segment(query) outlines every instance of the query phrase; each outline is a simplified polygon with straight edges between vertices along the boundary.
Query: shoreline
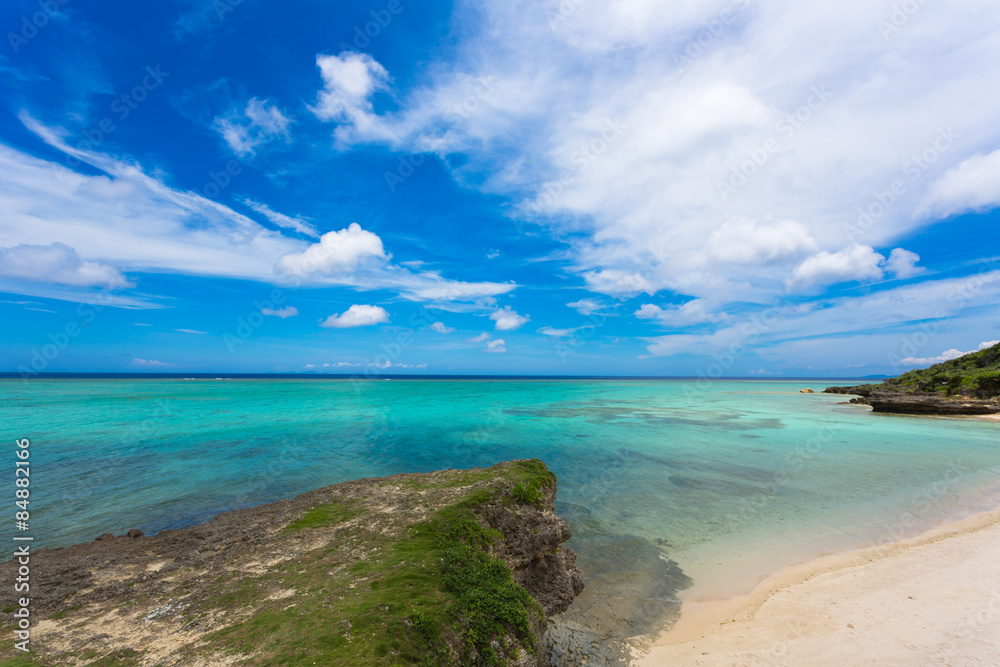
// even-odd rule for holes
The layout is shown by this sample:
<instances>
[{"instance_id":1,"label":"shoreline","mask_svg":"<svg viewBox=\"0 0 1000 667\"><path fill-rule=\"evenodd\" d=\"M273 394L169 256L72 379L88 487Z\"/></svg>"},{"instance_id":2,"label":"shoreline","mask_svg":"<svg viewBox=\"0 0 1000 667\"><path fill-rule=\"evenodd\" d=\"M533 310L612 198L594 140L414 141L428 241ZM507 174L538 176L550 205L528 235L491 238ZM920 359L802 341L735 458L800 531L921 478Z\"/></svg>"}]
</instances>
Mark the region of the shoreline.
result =
<instances>
[{"instance_id":1,"label":"shoreline","mask_svg":"<svg viewBox=\"0 0 1000 667\"><path fill-rule=\"evenodd\" d=\"M758 584L750 593L722 600L682 600L681 616L674 626L660 633L635 659L635 665L652 667L663 664L717 665L720 655L735 665L793 664L856 664L850 658L860 650L868 650L866 664L871 664L873 649L882 653L880 664L906 664L906 660L922 659L921 664L936 664L929 657L940 654L950 658L939 664L967 664L953 661L959 655L979 665L968 651L986 651L990 659L1000 658L1000 600L1000 507L931 528L916 537L820 556L775 573Z\"/></svg>"}]
</instances>

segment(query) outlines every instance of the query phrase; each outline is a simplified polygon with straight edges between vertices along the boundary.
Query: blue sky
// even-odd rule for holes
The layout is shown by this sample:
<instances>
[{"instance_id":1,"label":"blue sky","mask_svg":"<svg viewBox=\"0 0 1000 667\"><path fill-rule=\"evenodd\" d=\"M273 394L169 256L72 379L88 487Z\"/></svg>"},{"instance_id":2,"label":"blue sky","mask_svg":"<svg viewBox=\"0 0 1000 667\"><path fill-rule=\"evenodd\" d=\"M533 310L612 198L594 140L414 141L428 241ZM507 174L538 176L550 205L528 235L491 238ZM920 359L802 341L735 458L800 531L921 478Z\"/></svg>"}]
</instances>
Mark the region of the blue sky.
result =
<instances>
[{"instance_id":1,"label":"blue sky","mask_svg":"<svg viewBox=\"0 0 1000 667\"><path fill-rule=\"evenodd\" d=\"M960 354L1000 338L1000 87L1000 5L986 0L944 3L738 1L571 0L416 3L412 0L270 3L259 0L158 3L127 7L76 0L4 3L0 54L0 371L263 372L830 376L893 374Z\"/></svg>"}]
</instances>

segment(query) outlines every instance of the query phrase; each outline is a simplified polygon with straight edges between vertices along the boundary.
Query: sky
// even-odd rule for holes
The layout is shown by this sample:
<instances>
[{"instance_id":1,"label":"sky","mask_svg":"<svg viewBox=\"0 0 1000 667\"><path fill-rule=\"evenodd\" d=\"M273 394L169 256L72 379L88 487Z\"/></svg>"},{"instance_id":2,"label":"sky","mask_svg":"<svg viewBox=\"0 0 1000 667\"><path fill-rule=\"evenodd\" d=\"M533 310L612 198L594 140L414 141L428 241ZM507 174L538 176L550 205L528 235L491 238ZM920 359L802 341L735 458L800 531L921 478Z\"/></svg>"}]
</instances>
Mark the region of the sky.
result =
<instances>
[{"instance_id":1,"label":"sky","mask_svg":"<svg viewBox=\"0 0 1000 667\"><path fill-rule=\"evenodd\" d=\"M794 377L892 375L979 349L1000 337L1000 5L993 0L817 0L545 0L269 2L258 0L104 3L81 0L4 2L0 18L0 370L28 377L47 372L645 375Z\"/></svg>"}]
</instances>

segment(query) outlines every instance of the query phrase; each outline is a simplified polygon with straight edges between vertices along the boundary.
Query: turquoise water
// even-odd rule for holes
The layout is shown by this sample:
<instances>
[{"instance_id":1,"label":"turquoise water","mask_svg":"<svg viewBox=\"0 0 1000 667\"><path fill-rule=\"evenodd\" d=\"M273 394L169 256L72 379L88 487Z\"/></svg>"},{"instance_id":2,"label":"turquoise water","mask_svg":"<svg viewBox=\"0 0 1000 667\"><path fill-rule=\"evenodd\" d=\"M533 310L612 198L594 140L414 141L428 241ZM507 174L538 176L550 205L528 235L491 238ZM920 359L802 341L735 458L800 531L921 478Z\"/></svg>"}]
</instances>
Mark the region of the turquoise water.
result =
<instances>
[{"instance_id":1,"label":"turquoise water","mask_svg":"<svg viewBox=\"0 0 1000 667\"><path fill-rule=\"evenodd\" d=\"M219 512L285 498L331 483L363 477L487 465L512 458L541 457L559 477L558 510L570 520L584 572L597 581L609 571L633 568L627 555L608 561L608 538L666 555L705 596L745 590L763 575L811 556L914 533L945 519L996 506L1000 500L1000 423L872 415L861 407L837 405L843 396L799 394L806 385L818 391L831 382L533 381L165 380L0 380L1 415L7 437L32 439L31 532L39 545L64 546L137 527L149 533L204 521Z\"/></svg>"}]
</instances>

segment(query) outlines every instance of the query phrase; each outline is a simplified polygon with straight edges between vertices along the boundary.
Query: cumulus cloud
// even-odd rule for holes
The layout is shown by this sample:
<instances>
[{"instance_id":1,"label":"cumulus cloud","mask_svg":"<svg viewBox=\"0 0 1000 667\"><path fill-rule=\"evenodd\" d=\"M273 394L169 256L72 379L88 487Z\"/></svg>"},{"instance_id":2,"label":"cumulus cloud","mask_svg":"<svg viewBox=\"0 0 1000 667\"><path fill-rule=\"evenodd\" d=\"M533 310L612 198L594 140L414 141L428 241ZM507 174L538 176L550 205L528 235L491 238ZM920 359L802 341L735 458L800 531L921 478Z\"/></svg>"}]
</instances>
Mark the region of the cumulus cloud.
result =
<instances>
[{"instance_id":1,"label":"cumulus cloud","mask_svg":"<svg viewBox=\"0 0 1000 667\"><path fill-rule=\"evenodd\" d=\"M930 366L935 364L960 358L966 355L992 347L1000 343L1000 339L981 343L977 349L963 352L954 348L946 351L935 357L927 357L923 358L907 357L901 360L898 365L903 366Z\"/></svg>"},{"instance_id":2,"label":"cumulus cloud","mask_svg":"<svg viewBox=\"0 0 1000 667\"><path fill-rule=\"evenodd\" d=\"M267 100L251 98L243 109L234 111L227 115L218 117L213 121L213 126L226 142L232 151L242 158L253 155L258 147L280 138L290 141L288 129L291 120L283 114L277 106Z\"/></svg>"},{"instance_id":3,"label":"cumulus cloud","mask_svg":"<svg viewBox=\"0 0 1000 667\"><path fill-rule=\"evenodd\" d=\"M279 273L304 279L321 278L333 275L344 274L351 271L368 258L388 259L381 240L376 234L365 230L357 223L351 223L348 228L329 232L321 236L319 242L310 246L302 252L290 253L280 258L275 267Z\"/></svg>"},{"instance_id":4,"label":"cumulus cloud","mask_svg":"<svg viewBox=\"0 0 1000 667\"><path fill-rule=\"evenodd\" d=\"M870 281L882 279L884 272L881 266L886 258L869 246L856 244L834 253L823 251L806 260L795 269L789 285L794 288L806 288L815 285L826 285L850 281Z\"/></svg>"},{"instance_id":5,"label":"cumulus cloud","mask_svg":"<svg viewBox=\"0 0 1000 667\"><path fill-rule=\"evenodd\" d=\"M853 281L863 282L880 280L888 273L904 279L914 276L922 270L915 266L920 259L918 254L900 248L894 249L888 259L869 246L859 244L855 244L834 253L823 251L809 258L796 267L791 278L787 283L790 290L807 290L811 288Z\"/></svg>"},{"instance_id":6,"label":"cumulus cloud","mask_svg":"<svg viewBox=\"0 0 1000 667\"><path fill-rule=\"evenodd\" d=\"M12 278L80 287L102 287L110 289L127 287L131 285L120 270L109 264L97 261L82 261L73 248L63 243L52 243L46 246L22 244L7 248L0 248L0 275Z\"/></svg>"},{"instance_id":7,"label":"cumulus cloud","mask_svg":"<svg viewBox=\"0 0 1000 667\"><path fill-rule=\"evenodd\" d=\"M605 307L605 305L592 299L583 299L575 302L567 303L566 305L585 316L588 316L597 311Z\"/></svg>"},{"instance_id":8,"label":"cumulus cloud","mask_svg":"<svg viewBox=\"0 0 1000 667\"><path fill-rule=\"evenodd\" d=\"M445 279L435 271L415 271L392 262L379 236L353 222L348 228L323 234L318 242L301 251L288 253L280 258L275 265L275 273L287 280L292 279L319 285L324 284L347 285L362 289L395 289L411 300L447 302L456 301L474 301L509 292L517 286L512 283L494 283L490 282L470 283Z\"/></svg>"},{"instance_id":9,"label":"cumulus cloud","mask_svg":"<svg viewBox=\"0 0 1000 667\"><path fill-rule=\"evenodd\" d=\"M339 139L347 139L356 133L365 134L378 131L381 124L373 112L371 97L376 91L387 90L390 78L386 69L366 53L344 52L338 55L317 55L316 62L323 80L324 88L319 94L315 105L309 109L321 120L343 123L337 130L336 135Z\"/></svg>"},{"instance_id":10,"label":"cumulus cloud","mask_svg":"<svg viewBox=\"0 0 1000 667\"><path fill-rule=\"evenodd\" d=\"M901 248L897 248L892 250L888 259L885 263L885 268L887 272L892 274L901 279L906 279L915 276L923 271L922 267L917 267L916 264L920 259L919 255Z\"/></svg>"},{"instance_id":11,"label":"cumulus cloud","mask_svg":"<svg viewBox=\"0 0 1000 667\"><path fill-rule=\"evenodd\" d=\"M516 312L512 310L510 306L506 306L503 308L495 311L490 315L490 319L496 322L495 326L496 330L501 331L516 330L531 319L529 317L520 315Z\"/></svg>"},{"instance_id":12,"label":"cumulus cloud","mask_svg":"<svg viewBox=\"0 0 1000 667\"><path fill-rule=\"evenodd\" d=\"M939 217L946 217L970 211L984 211L1000 206L1000 149L990 153L974 155L941 176L932 184L926 200L920 208L918 212Z\"/></svg>"},{"instance_id":13,"label":"cumulus cloud","mask_svg":"<svg viewBox=\"0 0 1000 667\"><path fill-rule=\"evenodd\" d=\"M704 299L696 299L678 306L672 306L665 308L652 304L644 304L635 314L636 318L655 320L662 324L670 326L683 327L699 324L721 322L729 318L723 313L717 313Z\"/></svg>"},{"instance_id":14,"label":"cumulus cloud","mask_svg":"<svg viewBox=\"0 0 1000 667\"><path fill-rule=\"evenodd\" d=\"M455 51L428 64L418 87L396 91L396 110L375 116L368 105L343 140L385 143L401 151L464 155L443 161L460 183L519 201L518 215L555 233L571 232L570 266L594 292L618 296L663 292L719 304L767 302L795 271L797 288L863 275L872 281L903 264L884 265L872 248L890 247L929 221L914 214L932 183L976 154L983 154L933 189L944 205L935 215L959 206L978 210L996 197L989 178L1000 136L995 113L1000 104L1000 6L987 0L960 0L949 6L927 4L887 40L879 33L878 22L891 19L888 7L859 0L804 5L785 0L723 3L732 13L730 23L719 24L719 3L658 3L641 0L581 5L567 14L547 5L554 21L542 20L537 4L523 0L459 1ZM876 221L854 234L848 229L873 202L882 207ZM388 85L388 76L369 62L364 69L378 83L356 88L362 96ZM455 113L463 98L475 101L475 112ZM941 118L953 123L960 136L941 126ZM884 194L898 180L903 190ZM777 60L797 65L775 69ZM720 197L720 184L733 190Z\"/></svg>"},{"instance_id":15,"label":"cumulus cloud","mask_svg":"<svg viewBox=\"0 0 1000 667\"><path fill-rule=\"evenodd\" d=\"M389 315L382 307L371 305L351 305L344 313L331 315L319 325L328 328L349 328L375 325L389 322Z\"/></svg>"},{"instance_id":16,"label":"cumulus cloud","mask_svg":"<svg viewBox=\"0 0 1000 667\"><path fill-rule=\"evenodd\" d=\"M302 234L315 238L319 238L320 236L315 227L302 218L288 216L273 210L265 204L254 201L248 198L244 198L243 203L252 209L265 216L269 221L278 226L291 229Z\"/></svg>"},{"instance_id":17,"label":"cumulus cloud","mask_svg":"<svg viewBox=\"0 0 1000 667\"><path fill-rule=\"evenodd\" d=\"M487 332L484 332L479 335L466 340L469 342L474 342L472 343L482 342L490 339L492 335Z\"/></svg>"},{"instance_id":18,"label":"cumulus cloud","mask_svg":"<svg viewBox=\"0 0 1000 667\"><path fill-rule=\"evenodd\" d=\"M708 256L711 260L724 263L749 266L766 265L784 260L793 260L818 251L816 240L804 225L793 221L785 221L769 224L746 219L728 220L709 234L705 249Z\"/></svg>"},{"instance_id":19,"label":"cumulus cloud","mask_svg":"<svg viewBox=\"0 0 1000 667\"><path fill-rule=\"evenodd\" d=\"M443 323L438 321L431 324L428 328L433 331L443 334L449 334L455 331L455 329L447 326Z\"/></svg>"},{"instance_id":20,"label":"cumulus cloud","mask_svg":"<svg viewBox=\"0 0 1000 667\"><path fill-rule=\"evenodd\" d=\"M294 306L288 306L280 309L262 308L261 313L266 316L272 316L284 319L299 315L299 311Z\"/></svg>"},{"instance_id":21,"label":"cumulus cloud","mask_svg":"<svg viewBox=\"0 0 1000 667\"><path fill-rule=\"evenodd\" d=\"M502 339L494 339L487 342L487 346L485 351L489 353L506 353L505 341Z\"/></svg>"}]
</instances>

